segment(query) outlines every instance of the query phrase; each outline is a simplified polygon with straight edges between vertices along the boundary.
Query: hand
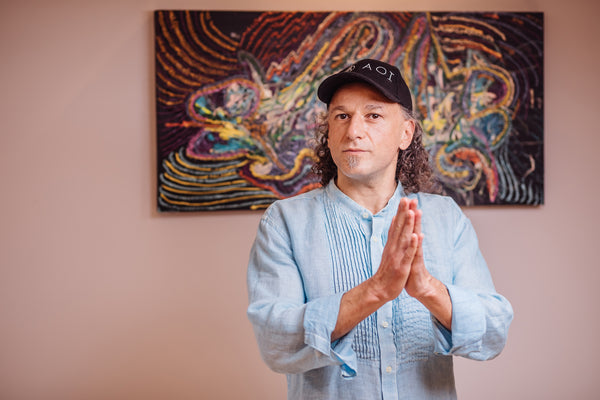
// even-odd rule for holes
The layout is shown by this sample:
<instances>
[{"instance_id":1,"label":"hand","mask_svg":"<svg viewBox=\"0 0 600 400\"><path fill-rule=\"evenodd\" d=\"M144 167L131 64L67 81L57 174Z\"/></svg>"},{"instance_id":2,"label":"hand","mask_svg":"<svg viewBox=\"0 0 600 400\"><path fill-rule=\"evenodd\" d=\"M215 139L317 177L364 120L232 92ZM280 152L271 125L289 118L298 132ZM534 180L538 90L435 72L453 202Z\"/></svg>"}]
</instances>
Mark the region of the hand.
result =
<instances>
[{"instance_id":1,"label":"hand","mask_svg":"<svg viewBox=\"0 0 600 400\"><path fill-rule=\"evenodd\" d=\"M424 235L421 230L422 211L417 209L417 204L415 202L410 204L410 209L414 211L415 215L414 233L418 238L418 245L411 266L410 273L406 282L405 287L407 294L421 302L447 329L451 330L452 324L452 305L448 290L444 284L431 275L425 266L422 243Z\"/></svg>"},{"instance_id":2,"label":"hand","mask_svg":"<svg viewBox=\"0 0 600 400\"><path fill-rule=\"evenodd\" d=\"M420 299L431 294L431 293L437 289L433 278L426 268L424 261L422 244L424 235L421 230L422 211L417 209L416 201L414 205L411 202L411 207L415 214L415 221L414 232L418 238L418 243L416 252L411 265L411 270L405 286L407 294L415 298Z\"/></svg>"},{"instance_id":3,"label":"hand","mask_svg":"<svg viewBox=\"0 0 600 400\"><path fill-rule=\"evenodd\" d=\"M423 238L420 239L420 216L418 221L419 225L418 232L415 233L417 208L417 199L410 200L406 198L401 198L396 216L393 219L388 232L388 239L383 251L381 263L378 270L371 279L377 296L383 300L388 301L397 297L405 287L411 273L412 266ZM422 249L421 251L421 261L422 259Z\"/></svg>"}]
</instances>

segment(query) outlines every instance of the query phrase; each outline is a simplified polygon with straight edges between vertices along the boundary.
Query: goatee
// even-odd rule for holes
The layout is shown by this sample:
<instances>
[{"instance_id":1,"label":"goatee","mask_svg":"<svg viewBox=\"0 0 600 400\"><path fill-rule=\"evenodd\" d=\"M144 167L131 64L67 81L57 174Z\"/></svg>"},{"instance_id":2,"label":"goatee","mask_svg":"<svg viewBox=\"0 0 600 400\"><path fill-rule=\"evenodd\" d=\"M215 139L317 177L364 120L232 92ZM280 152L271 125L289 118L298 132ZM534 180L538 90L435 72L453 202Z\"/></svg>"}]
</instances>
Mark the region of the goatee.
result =
<instances>
[{"instance_id":1,"label":"goatee","mask_svg":"<svg viewBox=\"0 0 600 400\"><path fill-rule=\"evenodd\" d=\"M359 157L355 156L349 156L347 159L347 164L350 169L357 167L359 163Z\"/></svg>"}]
</instances>

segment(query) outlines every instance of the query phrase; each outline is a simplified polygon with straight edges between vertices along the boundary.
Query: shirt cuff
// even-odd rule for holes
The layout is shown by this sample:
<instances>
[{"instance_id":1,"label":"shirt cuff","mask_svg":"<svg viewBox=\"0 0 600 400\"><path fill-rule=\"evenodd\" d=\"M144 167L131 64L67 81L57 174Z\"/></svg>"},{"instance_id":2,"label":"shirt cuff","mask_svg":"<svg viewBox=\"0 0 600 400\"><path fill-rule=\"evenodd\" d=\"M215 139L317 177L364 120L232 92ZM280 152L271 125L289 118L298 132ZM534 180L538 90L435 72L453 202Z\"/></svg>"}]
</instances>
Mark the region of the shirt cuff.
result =
<instances>
[{"instance_id":1,"label":"shirt cuff","mask_svg":"<svg viewBox=\"0 0 600 400\"><path fill-rule=\"evenodd\" d=\"M456 286L451 285L447 285L448 290L452 303L452 330L450 331L434 318L435 352L443 355L467 353L480 350L482 345L482 341L486 328L486 320L485 309L477 295L472 292Z\"/></svg>"},{"instance_id":2,"label":"shirt cuff","mask_svg":"<svg viewBox=\"0 0 600 400\"><path fill-rule=\"evenodd\" d=\"M357 358L352 346L355 329L336 341L331 342L331 335L336 326L341 300L343 293L337 293L337 294L312 300L307 303L304 319L304 339L306 344L311 347L330 358L334 363L340 365L342 377L349 378L356 375L357 365Z\"/></svg>"}]
</instances>

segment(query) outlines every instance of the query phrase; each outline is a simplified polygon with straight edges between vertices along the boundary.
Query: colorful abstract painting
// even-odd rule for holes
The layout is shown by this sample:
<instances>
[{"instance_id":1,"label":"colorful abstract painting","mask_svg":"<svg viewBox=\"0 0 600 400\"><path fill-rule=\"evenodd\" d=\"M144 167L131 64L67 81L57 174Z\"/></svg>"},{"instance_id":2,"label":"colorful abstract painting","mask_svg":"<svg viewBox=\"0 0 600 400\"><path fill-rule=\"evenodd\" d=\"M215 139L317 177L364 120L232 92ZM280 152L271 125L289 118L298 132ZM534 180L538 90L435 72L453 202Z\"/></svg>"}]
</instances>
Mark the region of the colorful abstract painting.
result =
<instances>
[{"instance_id":1,"label":"colorful abstract painting","mask_svg":"<svg viewBox=\"0 0 600 400\"><path fill-rule=\"evenodd\" d=\"M424 129L424 143L430 155L441 190L462 205L538 205L543 203L543 13L335 12L251 12L173 11L155 11L158 211L197 211L265 208L275 200L293 196L319 187L318 179L312 174L314 133L318 117L326 110L316 97L317 86L327 76L361 58L380 59L399 67L413 93L416 111Z\"/></svg>"}]
</instances>

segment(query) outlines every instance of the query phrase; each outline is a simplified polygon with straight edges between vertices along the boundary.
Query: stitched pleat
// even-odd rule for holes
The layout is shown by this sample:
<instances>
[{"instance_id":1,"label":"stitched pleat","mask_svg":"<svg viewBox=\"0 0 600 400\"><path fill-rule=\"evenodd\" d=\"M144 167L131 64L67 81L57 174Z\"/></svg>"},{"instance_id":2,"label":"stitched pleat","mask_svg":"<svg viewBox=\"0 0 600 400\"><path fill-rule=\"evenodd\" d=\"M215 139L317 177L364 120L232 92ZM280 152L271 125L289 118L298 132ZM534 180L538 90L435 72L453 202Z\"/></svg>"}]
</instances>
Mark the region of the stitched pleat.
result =
<instances>
[{"instance_id":1,"label":"stitched pleat","mask_svg":"<svg viewBox=\"0 0 600 400\"><path fill-rule=\"evenodd\" d=\"M361 225L357 216L346 213L326 198L325 203L325 209L327 216L327 234L331 251L333 270L333 279L334 289L338 293L347 291L369 278L372 274L369 240ZM359 358L371 360L380 360L379 341L377 331L375 314L373 314L358 324L353 344L353 348Z\"/></svg>"}]
</instances>

